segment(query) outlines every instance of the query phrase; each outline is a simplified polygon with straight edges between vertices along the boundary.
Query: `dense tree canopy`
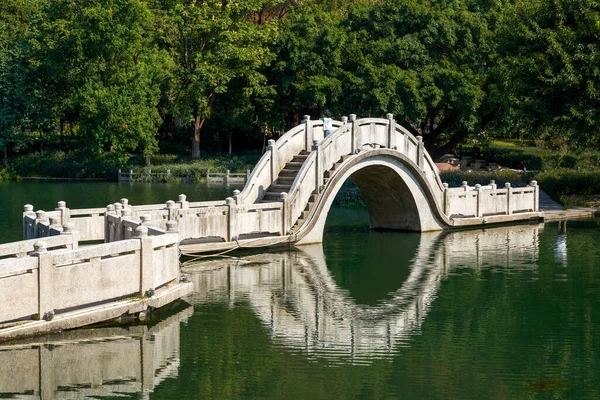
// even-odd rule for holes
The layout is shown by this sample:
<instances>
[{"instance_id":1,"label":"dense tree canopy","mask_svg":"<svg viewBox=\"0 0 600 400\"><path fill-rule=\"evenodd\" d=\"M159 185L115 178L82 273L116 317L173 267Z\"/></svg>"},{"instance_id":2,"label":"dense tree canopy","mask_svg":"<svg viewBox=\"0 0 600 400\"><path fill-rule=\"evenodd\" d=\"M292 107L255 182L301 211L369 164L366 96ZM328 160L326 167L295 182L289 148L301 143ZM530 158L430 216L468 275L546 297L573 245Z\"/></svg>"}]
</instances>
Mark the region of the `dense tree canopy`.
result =
<instances>
[{"instance_id":1,"label":"dense tree canopy","mask_svg":"<svg viewBox=\"0 0 600 400\"><path fill-rule=\"evenodd\" d=\"M0 148L7 157L37 144L68 150L83 147L94 154L113 153L125 159L132 153L151 155L170 142L167 149L199 158L201 136L206 149L232 151L237 143L260 147L260 133L272 132L290 124L298 113L318 113L328 107L337 117L353 113L362 116L382 116L389 112L414 134L422 135L429 150L435 155L452 149L471 135L524 135L563 145L597 145L600 139L598 101L599 70L597 57L600 35L600 3L596 0L404 0L343 2L336 0L251 0L229 1L169 0L4 0L0 6ZM70 138L66 147L59 138Z\"/></svg>"}]
</instances>

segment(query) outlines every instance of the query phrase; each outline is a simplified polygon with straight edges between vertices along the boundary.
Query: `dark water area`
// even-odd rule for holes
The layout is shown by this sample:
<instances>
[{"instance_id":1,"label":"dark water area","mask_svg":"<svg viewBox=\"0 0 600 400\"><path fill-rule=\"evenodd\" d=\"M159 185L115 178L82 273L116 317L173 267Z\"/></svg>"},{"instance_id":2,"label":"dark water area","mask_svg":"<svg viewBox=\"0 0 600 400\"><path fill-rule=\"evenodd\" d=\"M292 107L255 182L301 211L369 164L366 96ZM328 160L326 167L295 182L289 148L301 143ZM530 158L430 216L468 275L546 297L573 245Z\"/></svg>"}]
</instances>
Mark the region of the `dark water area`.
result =
<instances>
[{"instance_id":1,"label":"dark water area","mask_svg":"<svg viewBox=\"0 0 600 400\"><path fill-rule=\"evenodd\" d=\"M149 326L107 327L72 331L0 346L0 398L116 398L123 397L161 399L391 399L600 399L600 230L597 220L569 221L565 232L554 223L423 234L369 231L366 209L333 208L328 218L323 244L276 252L230 253L230 257L187 262L182 267L194 283L197 292ZM172 199L183 190L176 188L165 196ZM20 221L21 204L13 217ZM101 197L102 204L117 201ZM58 198L75 203L64 195Z\"/></svg>"}]
</instances>

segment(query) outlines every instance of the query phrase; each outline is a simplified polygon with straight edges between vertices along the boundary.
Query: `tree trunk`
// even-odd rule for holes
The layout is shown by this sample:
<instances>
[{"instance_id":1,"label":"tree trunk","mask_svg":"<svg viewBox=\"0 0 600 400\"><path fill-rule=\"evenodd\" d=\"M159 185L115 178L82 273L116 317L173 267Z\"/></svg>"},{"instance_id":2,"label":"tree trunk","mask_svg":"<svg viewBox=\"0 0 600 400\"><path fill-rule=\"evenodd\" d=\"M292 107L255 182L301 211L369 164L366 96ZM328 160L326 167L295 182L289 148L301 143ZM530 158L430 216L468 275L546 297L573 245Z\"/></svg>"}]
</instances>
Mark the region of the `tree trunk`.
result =
<instances>
[{"instance_id":1,"label":"tree trunk","mask_svg":"<svg viewBox=\"0 0 600 400\"><path fill-rule=\"evenodd\" d=\"M232 134L229 134L228 137L229 146L228 151L229 155L233 154L232 153Z\"/></svg>"},{"instance_id":2,"label":"tree trunk","mask_svg":"<svg viewBox=\"0 0 600 400\"><path fill-rule=\"evenodd\" d=\"M195 116L194 125L194 130L192 146L192 158L200 158L201 155L200 150L200 131L204 122L204 120L198 115Z\"/></svg>"}]
</instances>

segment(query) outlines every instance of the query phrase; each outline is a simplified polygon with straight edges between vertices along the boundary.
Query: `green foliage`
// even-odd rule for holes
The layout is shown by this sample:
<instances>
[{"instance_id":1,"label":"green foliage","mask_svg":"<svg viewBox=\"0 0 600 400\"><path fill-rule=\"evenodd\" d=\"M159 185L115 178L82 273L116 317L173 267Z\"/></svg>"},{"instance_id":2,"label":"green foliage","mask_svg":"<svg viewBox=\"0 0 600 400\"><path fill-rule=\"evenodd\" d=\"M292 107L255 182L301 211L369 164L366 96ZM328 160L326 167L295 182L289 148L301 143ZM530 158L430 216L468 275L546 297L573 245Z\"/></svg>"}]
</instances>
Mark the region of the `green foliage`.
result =
<instances>
[{"instance_id":1,"label":"green foliage","mask_svg":"<svg viewBox=\"0 0 600 400\"><path fill-rule=\"evenodd\" d=\"M336 12L322 13L318 5L302 7L284 26L278 68L281 72L282 93L292 97L294 106L314 104L323 107L327 105L338 114L356 113L362 116L382 116L389 111L414 134L422 134L430 152L435 152L439 147L450 148L472 133L481 131L486 123L485 94L489 71L488 64L491 50L487 14L472 10L467 3L458 2L425 4L419 1L397 0L378 3L358 2L348 6L347 13Z\"/></svg>"},{"instance_id":2,"label":"green foliage","mask_svg":"<svg viewBox=\"0 0 600 400\"><path fill-rule=\"evenodd\" d=\"M494 162L505 168L522 169L539 171L542 170L566 168L569 169L597 169L600 165L600 152L594 149L574 150L566 153L550 148L538 147L534 142L529 142L521 143L517 141L493 141L483 150L485 158L489 161Z\"/></svg>"},{"instance_id":3,"label":"green foliage","mask_svg":"<svg viewBox=\"0 0 600 400\"><path fill-rule=\"evenodd\" d=\"M560 201L564 201L565 197L578 196L588 197L600 193L600 170L576 170L575 169L553 169L547 170L536 175L536 179L542 188L554 199Z\"/></svg>"},{"instance_id":4,"label":"green foliage","mask_svg":"<svg viewBox=\"0 0 600 400\"><path fill-rule=\"evenodd\" d=\"M237 155L231 156L223 154L214 155L201 159L190 159L172 160L172 155L169 159L176 162L150 166L151 175L159 174L158 180L171 182L180 180L187 177L192 182L198 182L206 177L207 172L216 173L225 173L227 169L232 173L246 173L247 170L252 170L260 158L259 152L249 152L243 155ZM148 174L148 168L140 165L136 165L126 167L127 170L132 169L136 175L136 181L150 181L158 179ZM169 170L169 175L166 174Z\"/></svg>"},{"instance_id":5,"label":"green foliage","mask_svg":"<svg viewBox=\"0 0 600 400\"><path fill-rule=\"evenodd\" d=\"M548 139L559 139L571 148L575 145L589 145L598 146L600 142L600 132L598 128L600 120L600 69L597 59L600 48L600 4L594 0L518 0L504 5L501 28L498 34L498 48L499 52L498 71L503 83L502 88L505 98L505 131L509 134L524 132L527 136Z\"/></svg>"},{"instance_id":6,"label":"green foliage","mask_svg":"<svg viewBox=\"0 0 600 400\"><path fill-rule=\"evenodd\" d=\"M281 1L267 0L244 0L236 2L181 0L175 0L164 3L167 20L172 26L167 38L177 61L173 89L176 93L173 103L173 113L187 123L193 124L194 131L192 157L200 158L200 129L213 113L213 103L220 97L230 100L235 97L244 104L232 107L237 111L228 117L228 121L234 122L238 117L238 112L247 112L249 99L267 97L273 95L273 90L262 71L275 57L269 45L278 33L276 20L257 23L250 17L255 13L278 4ZM230 127L227 131L230 136L233 131Z\"/></svg>"},{"instance_id":7,"label":"green foliage","mask_svg":"<svg viewBox=\"0 0 600 400\"><path fill-rule=\"evenodd\" d=\"M545 145L543 150L492 148L488 153L489 160L514 168L594 168L600 161L593 151L600 143L599 84L600 6L596 0L443 0L339 1L243 0L235 2L186 0L3 0L0 5L0 154L7 158L33 149L90 150L94 160L111 151L120 161L137 152L142 160L158 152L159 141L166 151L199 158L201 135L211 149L229 151L261 146L264 138L274 136L293 121L296 113L316 113L328 107L336 117L351 114L379 117L389 112L414 135L422 135L428 150L435 156L469 142L483 144L493 135L534 139ZM189 137L193 138L192 152L179 151L189 147Z\"/></svg>"},{"instance_id":8,"label":"green foliage","mask_svg":"<svg viewBox=\"0 0 600 400\"><path fill-rule=\"evenodd\" d=\"M50 101L49 108L53 109L56 120L78 122L79 132L87 141L88 146L98 154L111 150L118 153L120 157L139 148L146 154L151 154L157 150L156 134L161 121L157 106L161 95L160 80L165 78L165 69L168 65L165 52L159 51L152 34L154 16L142 0L103 1L60 0L49 3L38 33L31 38L33 62L44 83L45 97Z\"/></svg>"},{"instance_id":9,"label":"green foliage","mask_svg":"<svg viewBox=\"0 0 600 400\"><path fill-rule=\"evenodd\" d=\"M493 179L499 188L503 188L506 182L511 183L515 187L527 186L534 177L534 173L521 173L517 171L509 170L503 170L491 172L483 171L477 171L451 170L449 171L441 172L440 176L443 182L447 183L451 187L460 187L465 180L471 187L477 184L484 185L489 185Z\"/></svg>"},{"instance_id":10,"label":"green foliage","mask_svg":"<svg viewBox=\"0 0 600 400\"><path fill-rule=\"evenodd\" d=\"M77 179L78 178L115 179L118 169L124 166L126 160L119 158L117 153L113 152L100 155L83 150L79 151L73 151L67 154L59 152L32 153L14 158L10 163L10 170L12 175L24 177L56 177Z\"/></svg>"}]
</instances>

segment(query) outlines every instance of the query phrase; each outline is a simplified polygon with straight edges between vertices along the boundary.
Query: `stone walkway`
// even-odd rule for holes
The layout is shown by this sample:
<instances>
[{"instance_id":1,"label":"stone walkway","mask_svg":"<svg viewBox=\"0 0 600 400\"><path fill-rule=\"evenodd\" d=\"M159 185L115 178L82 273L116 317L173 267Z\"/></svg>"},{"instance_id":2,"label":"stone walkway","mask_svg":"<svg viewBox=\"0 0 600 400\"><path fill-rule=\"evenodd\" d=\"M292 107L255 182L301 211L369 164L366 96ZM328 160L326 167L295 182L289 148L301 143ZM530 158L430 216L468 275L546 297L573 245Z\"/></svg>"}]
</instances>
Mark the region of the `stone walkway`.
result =
<instances>
[{"instance_id":1,"label":"stone walkway","mask_svg":"<svg viewBox=\"0 0 600 400\"><path fill-rule=\"evenodd\" d=\"M565 211L562 205L552 200L548 194L541 190L540 191L540 197L539 204L540 210L544 212L544 221L547 222L559 220L592 218L597 210L595 208L587 207L577 207L566 210Z\"/></svg>"}]
</instances>

